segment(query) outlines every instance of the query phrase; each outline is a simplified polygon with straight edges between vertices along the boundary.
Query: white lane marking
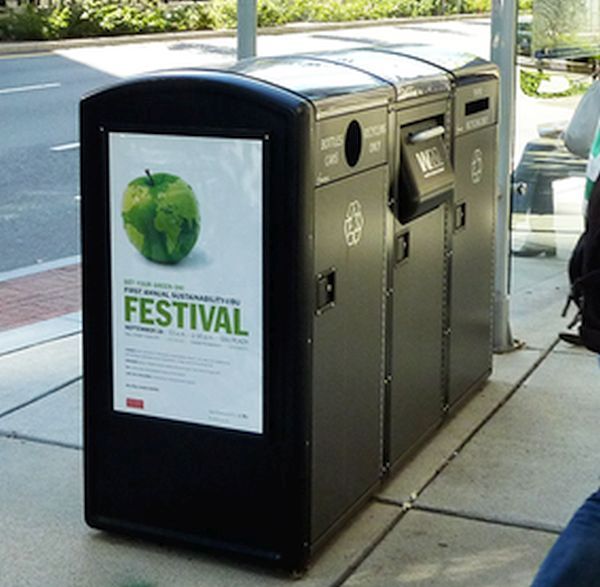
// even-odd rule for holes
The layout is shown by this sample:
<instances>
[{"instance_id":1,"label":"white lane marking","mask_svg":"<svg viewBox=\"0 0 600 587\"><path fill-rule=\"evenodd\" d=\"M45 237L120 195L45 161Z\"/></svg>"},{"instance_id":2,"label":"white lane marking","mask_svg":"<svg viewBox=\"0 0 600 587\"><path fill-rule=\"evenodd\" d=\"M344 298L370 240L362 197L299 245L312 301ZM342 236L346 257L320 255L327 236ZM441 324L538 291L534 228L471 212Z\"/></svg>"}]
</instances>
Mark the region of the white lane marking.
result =
<instances>
[{"instance_id":1,"label":"white lane marking","mask_svg":"<svg viewBox=\"0 0 600 587\"><path fill-rule=\"evenodd\" d=\"M62 85L57 82L52 82L54 83L49 83L32 85L15 87L4 88L0 88L0 95L5 94L9 94L41 90L56 88L60 87Z\"/></svg>"},{"instance_id":2,"label":"white lane marking","mask_svg":"<svg viewBox=\"0 0 600 587\"><path fill-rule=\"evenodd\" d=\"M69 150L76 149L80 147L80 143L78 142L72 142L74 143L69 143L55 146L50 148L51 151L53 151L57 152Z\"/></svg>"}]
</instances>

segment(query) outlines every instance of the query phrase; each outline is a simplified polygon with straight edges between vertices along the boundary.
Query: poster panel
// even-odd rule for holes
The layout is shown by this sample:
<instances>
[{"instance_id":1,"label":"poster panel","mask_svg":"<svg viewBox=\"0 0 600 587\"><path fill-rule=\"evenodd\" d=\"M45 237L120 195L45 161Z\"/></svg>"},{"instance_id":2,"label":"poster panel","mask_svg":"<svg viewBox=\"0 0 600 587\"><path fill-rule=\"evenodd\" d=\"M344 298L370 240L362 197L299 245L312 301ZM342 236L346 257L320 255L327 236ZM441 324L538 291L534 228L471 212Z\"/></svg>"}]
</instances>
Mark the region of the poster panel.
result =
<instances>
[{"instance_id":1,"label":"poster panel","mask_svg":"<svg viewBox=\"0 0 600 587\"><path fill-rule=\"evenodd\" d=\"M113 394L113 410L259 434L263 432L263 141L258 139L110 132L108 142L111 255Z\"/></svg>"}]
</instances>

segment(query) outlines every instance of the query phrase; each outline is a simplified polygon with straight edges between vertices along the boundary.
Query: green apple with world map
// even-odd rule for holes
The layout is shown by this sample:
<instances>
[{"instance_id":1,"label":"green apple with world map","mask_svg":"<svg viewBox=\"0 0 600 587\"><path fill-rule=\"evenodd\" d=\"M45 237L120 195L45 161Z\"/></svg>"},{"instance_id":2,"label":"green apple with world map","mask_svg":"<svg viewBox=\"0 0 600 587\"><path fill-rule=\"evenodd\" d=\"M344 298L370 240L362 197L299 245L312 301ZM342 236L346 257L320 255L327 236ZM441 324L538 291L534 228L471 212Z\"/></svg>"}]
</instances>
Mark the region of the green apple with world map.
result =
<instances>
[{"instance_id":1,"label":"green apple with world map","mask_svg":"<svg viewBox=\"0 0 600 587\"><path fill-rule=\"evenodd\" d=\"M125 190L122 202L122 216L125 230L130 241L143 256L154 262L164 264L176 264L186 257L196 244L200 231L200 214L197 199L191 186L178 176L167 173L155 173L145 170L145 175L130 181Z\"/></svg>"}]
</instances>

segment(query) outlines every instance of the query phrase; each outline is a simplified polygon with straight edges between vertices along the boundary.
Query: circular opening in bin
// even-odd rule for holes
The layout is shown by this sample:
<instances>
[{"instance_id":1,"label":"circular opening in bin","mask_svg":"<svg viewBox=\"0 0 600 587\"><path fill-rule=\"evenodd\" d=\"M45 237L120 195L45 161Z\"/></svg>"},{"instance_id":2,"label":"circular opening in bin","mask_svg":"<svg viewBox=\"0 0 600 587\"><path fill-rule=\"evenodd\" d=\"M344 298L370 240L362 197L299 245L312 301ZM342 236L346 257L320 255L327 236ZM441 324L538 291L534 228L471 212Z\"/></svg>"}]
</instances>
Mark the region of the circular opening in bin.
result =
<instances>
[{"instance_id":1,"label":"circular opening in bin","mask_svg":"<svg viewBox=\"0 0 600 587\"><path fill-rule=\"evenodd\" d=\"M362 133L360 125L355 119L349 125L346 132L345 143L345 154L347 163L350 167L354 167L357 163L360 157L362 146Z\"/></svg>"}]
</instances>

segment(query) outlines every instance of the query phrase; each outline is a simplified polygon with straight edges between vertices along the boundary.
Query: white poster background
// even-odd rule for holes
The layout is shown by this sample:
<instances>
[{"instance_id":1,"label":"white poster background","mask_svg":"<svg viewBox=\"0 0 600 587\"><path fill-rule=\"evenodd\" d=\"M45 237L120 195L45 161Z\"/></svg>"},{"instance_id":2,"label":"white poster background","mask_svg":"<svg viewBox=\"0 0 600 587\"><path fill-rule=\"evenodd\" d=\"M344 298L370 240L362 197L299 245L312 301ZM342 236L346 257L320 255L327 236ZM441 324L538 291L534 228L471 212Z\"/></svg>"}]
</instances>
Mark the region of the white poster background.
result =
<instances>
[{"instance_id":1,"label":"white poster background","mask_svg":"<svg viewBox=\"0 0 600 587\"><path fill-rule=\"evenodd\" d=\"M255 433L263 432L262 189L263 145L261 140L253 139L120 133L109 133L109 164L111 232L114 410ZM200 235L194 248L186 258L173 266L150 262L131 244L123 227L121 212L123 195L130 181L145 175L146 168L153 174L161 172L179 176L194 189L200 213ZM125 321L125 295L131 295L132 287L138 297L167 298L173 290L178 294L209 297L232 310L237 307L242 315L241 325L247 336L182 328L143 325Z\"/></svg>"}]
</instances>

